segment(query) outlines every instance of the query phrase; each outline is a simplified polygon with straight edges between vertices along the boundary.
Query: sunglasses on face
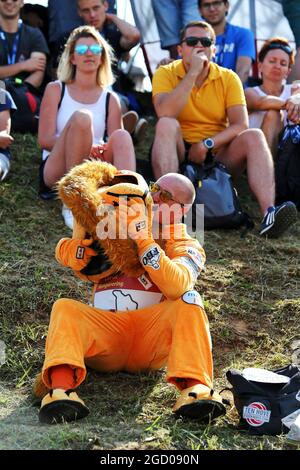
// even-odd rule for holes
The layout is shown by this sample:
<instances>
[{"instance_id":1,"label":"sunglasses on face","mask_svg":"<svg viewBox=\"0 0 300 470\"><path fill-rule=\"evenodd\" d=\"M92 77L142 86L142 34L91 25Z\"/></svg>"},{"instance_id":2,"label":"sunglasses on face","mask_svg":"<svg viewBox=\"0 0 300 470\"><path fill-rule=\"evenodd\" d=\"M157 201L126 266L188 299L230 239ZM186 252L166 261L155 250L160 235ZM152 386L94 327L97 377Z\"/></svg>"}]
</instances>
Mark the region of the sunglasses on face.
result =
<instances>
[{"instance_id":1,"label":"sunglasses on face","mask_svg":"<svg viewBox=\"0 0 300 470\"><path fill-rule=\"evenodd\" d=\"M267 48L267 51L276 49L280 49L287 53L289 55L293 54L292 53L292 49L288 44L276 43L270 43Z\"/></svg>"},{"instance_id":2,"label":"sunglasses on face","mask_svg":"<svg viewBox=\"0 0 300 470\"><path fill-rule=\"evenodd\" d=\"M185 205L176 200L173 196L169 191L162 189L158 183L154 182L150 182L149 185L149 189L151 193L155 193L159 192L160 193L159 195L162 202L167 202L171 200L172 201L176 203L180 204L181 208L182 207Z\"/></svg>"},{"instance_id":3,"label":"sunglasses on face","mask_svg":"<svg viewBox=\"0 0 300 470\"><path fill-rule=\"evenodd\" d=\"M204 47L210 47L213 43L212 39L208 37L187 37L181 42L185 42L189 47L194 47L198 45L199 43Z\"/></svg>"},{"instance_id":4,"label":"sunglasses on face","mask_svg":"<svg viewBox=\"0 0 300 470\"><path fill-rule=\"evenodd\" d=\"M85 44L75 45L75 52L80 55L85 55L89 49L91 53L95 55L99 55L102 53L103 47L98 44L87 45Z\"/></svg>"},{"instance_id":5,"label":"sunglasses on face","mask_svg":"<svg viewBox=\"0 0 300 470\"><path fill-rule=\"evenodd\" d=\"M7 3L7 0L0 0L2 3ZM13 0L14 3L18 2L18 0Z\"/></svg>"}]
</instances>

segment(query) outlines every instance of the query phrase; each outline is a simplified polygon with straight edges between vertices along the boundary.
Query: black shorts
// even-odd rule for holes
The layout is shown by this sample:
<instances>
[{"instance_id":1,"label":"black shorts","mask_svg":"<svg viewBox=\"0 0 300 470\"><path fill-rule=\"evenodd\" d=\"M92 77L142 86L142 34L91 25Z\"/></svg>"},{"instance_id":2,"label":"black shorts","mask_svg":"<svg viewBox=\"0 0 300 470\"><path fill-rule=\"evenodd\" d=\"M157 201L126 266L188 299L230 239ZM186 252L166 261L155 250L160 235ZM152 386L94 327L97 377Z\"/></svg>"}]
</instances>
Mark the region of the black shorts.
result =
<instances>
[{"instance_id":1,"label":"black shorts","mask_svg":"<svg viewBox=\"0 0 300 470\"><path fill-rule=\"evenodd\" d=\"M49 187L45 184L44 177L44 169L48 156L46 159L42 160L42 161L39 168L39 188L38 192L39 196L40 197L45 200L54 199L57 195L57 191L54 189Z\"/></svg>"}]
</instances>

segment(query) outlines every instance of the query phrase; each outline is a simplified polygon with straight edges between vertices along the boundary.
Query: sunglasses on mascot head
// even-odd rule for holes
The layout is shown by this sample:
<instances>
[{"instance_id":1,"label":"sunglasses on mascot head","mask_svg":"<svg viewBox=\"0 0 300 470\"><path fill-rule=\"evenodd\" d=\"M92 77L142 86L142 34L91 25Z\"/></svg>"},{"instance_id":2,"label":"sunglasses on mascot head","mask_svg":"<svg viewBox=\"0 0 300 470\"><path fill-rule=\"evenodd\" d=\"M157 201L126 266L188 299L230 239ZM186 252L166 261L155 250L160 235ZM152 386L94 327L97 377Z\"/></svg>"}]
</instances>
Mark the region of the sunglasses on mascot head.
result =
<instances>
[{"instance_id":1,"label":"sunglasses on mascot head","mask_svg":"<svg viewBox=\"0 0 300 470\"><path fill-rule=\"evenodd\" d=\"M213 40L211 38L207 37L187 37L181 42L185 42L189 47L194 47L198 45L199 43L204 47L209 47L213 44Z\"/></svg>"},{"instance_id":2,"label":"sunglasses on mascot head","mask_svg":"<svg viewBox=\"0 0 300 470\"><path fill-rule=\"evenodd\" d=\"M78 44L80 45L76 45L74 49L77 54L80 55L85 55L89 49L91 53L95 55L100 55L102 52L103 51L103 47L101 45L97 44L88 45L84 44Z\"/></svg>"},{"instance_id":3,"label":"sunglasses on mascot head","mask_svg":"<svg viewBox=\"0 0 300 470\"><path fill-rule=\"evenodd\" d=\"M167 202L171 200L172 201L178 204L182 207L185 205L176 200L170 192L161 188L159 184L155 182L150 182L149 185L149 189L151 193L155 193L159 192L160 193L159 195L162 202Z\"/></svg>"}]
</instances>

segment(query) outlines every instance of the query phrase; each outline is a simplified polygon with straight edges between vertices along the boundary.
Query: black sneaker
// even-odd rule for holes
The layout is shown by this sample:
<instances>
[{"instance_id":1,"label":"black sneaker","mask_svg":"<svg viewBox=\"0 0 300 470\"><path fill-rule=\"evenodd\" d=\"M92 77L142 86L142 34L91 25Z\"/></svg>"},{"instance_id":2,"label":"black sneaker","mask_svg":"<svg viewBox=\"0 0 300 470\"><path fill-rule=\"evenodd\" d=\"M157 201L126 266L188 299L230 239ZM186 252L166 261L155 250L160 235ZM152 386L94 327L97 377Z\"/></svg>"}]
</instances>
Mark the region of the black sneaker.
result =
<instances>
[{"instance_id":1,"label":"black sneaker","mask_svg":"<svg viewBox=\"0 0 300 470\"><path fill-rule=\"evenodd\" d=\"M262 221L260 229L260 235L264 235L273 238L279 237L283 232L296 222L297 218L297 210L295 205L292 201L288 201L278 206L273 206L269 207Z\"/></svg>"}]
</instances>

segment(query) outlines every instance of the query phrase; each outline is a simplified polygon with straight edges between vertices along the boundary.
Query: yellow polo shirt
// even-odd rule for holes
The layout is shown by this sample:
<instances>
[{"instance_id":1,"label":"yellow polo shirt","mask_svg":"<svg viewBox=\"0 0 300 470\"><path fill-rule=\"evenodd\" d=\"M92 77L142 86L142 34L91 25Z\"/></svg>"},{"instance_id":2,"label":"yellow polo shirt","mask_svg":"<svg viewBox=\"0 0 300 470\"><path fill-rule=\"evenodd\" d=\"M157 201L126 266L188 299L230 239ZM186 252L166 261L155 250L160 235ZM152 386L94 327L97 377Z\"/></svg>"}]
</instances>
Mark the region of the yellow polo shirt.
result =
<instances>
[{"instance_id":1,"label":"yellow polo shirt","mask_svg":"<svg viewBox=\"0 0 300 470\"><path fill-rule=\"evenodd\" d=\"M177 117L180 124L184 140L190 143L196 143L208 137L213 136L226 128L228 124L227 113L227 109L236 105L242 105L246 106L246 102L242 85L240 80L236 73L229 69L221 67L214 63L210 63L210 68L208 77L200 88L193 87L186 104L180 113ZM160 93L170 93L177 87L186 74L182 60L177 60L167 65L159 67L154 74L152 85L152 94L154 96Z\"/></svg>"}]
</instances>

